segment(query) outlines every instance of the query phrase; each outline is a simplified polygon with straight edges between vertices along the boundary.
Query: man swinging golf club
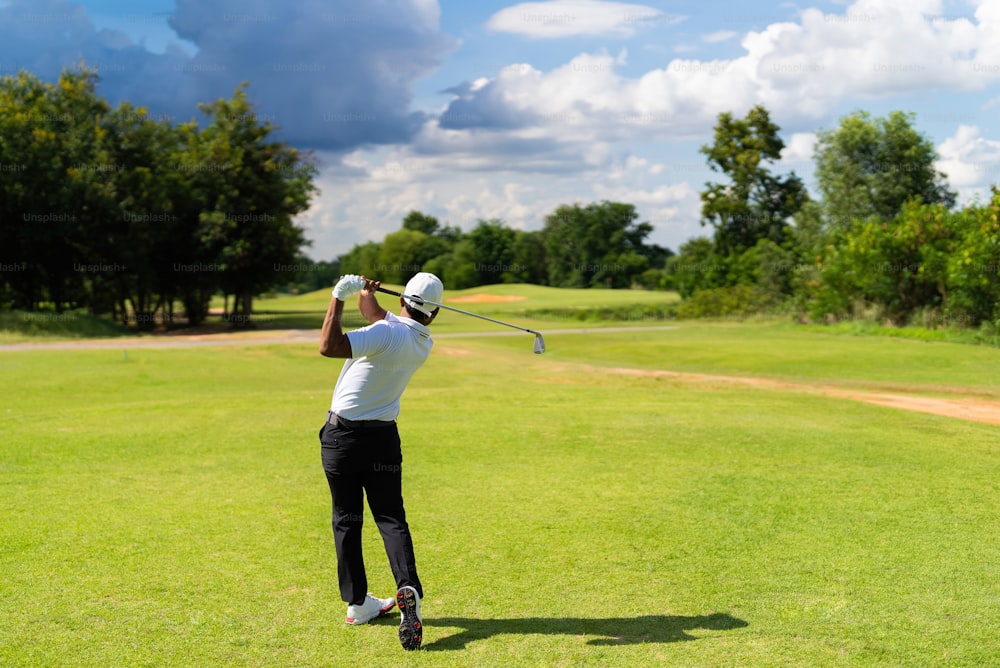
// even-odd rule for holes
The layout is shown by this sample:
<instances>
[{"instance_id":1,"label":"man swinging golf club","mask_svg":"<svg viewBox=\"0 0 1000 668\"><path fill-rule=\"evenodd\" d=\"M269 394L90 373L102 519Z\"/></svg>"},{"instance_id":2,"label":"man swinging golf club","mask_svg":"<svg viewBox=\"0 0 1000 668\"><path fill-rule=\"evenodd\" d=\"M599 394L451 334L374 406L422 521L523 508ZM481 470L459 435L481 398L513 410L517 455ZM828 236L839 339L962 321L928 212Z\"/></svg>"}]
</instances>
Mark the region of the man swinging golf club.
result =
<instances>
[{"instance_id":1,"label":"man swinging golf club","mask_svg":"<svg viewBox=\"0 0 1000 668\"><path fill-rule=\"evenodd\" d=\"M405 515L401 491L401 446L396 421L400 408L400 397L412 375L425 362L433 345L428 328L440 309L400 296L400 316L390 314L378 304L375 294L381 283L355 275L345 275L336 284L322 330L320 352L323 356L346 359L335 387L327 420L320 432L322 460L333 502L332 523L336 549L340 592L347 605L347 624L364 624L398 606L401 613L399 639L404 650L418 650L422 640L421 600L424 594L417 573L411 537ZM365 495L382 538L397 588L396 598L379 599L367 592L367 580L362 551L363 504ZM440 302L444 286L436 275L421 272L406 284L405 294ZM357 294L360 312L370 325L344 334L341 323L345 300Z\"/></svg>"}]
</instances>

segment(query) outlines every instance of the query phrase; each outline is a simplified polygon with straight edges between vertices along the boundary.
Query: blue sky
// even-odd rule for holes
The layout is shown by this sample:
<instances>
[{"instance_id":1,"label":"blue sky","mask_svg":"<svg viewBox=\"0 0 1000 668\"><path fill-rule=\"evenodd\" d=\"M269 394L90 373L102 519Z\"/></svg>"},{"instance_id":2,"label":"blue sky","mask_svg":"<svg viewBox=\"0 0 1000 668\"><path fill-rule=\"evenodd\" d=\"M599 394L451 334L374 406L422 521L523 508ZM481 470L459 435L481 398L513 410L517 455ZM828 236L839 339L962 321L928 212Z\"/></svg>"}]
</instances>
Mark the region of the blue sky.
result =
<instances>
[{"instance_id":1,"label":"blue sky","mask_svg":"<svg viewBox=\"0 0 1000 668\"><path fill-rule=\"evenodd\" d=\"M897 109L916 113L916 126L938 147L940 168L964 201L983 196L1000 178L1000 3L995 0L820 0L799 2L543 0L536 2L373 0L0 0L0 75L26 68L47 79L82 58L100 70L99 92L114 103L126 99L181 122L197 115L196 102L227 96L245 79L259 114L281 127L280 138L314 152L321 165L318 197L299 221L308 231L313 259L332 259L359 242L382 239L413 208L435 216L468 230L480 219L498 218L519 229L541 229L545 215L566 202L630 201L655 228L651 241L675 249L687 239L710 232L699 225L699 193L713 177L697 148L711 140L714 121L722 110L742 115L754 104L764 104L782 129L786 150L779 171L795 171L812 185L814 132L835 127L840 117L860 108L880 116Z\"/></svg>"}]
</instances>

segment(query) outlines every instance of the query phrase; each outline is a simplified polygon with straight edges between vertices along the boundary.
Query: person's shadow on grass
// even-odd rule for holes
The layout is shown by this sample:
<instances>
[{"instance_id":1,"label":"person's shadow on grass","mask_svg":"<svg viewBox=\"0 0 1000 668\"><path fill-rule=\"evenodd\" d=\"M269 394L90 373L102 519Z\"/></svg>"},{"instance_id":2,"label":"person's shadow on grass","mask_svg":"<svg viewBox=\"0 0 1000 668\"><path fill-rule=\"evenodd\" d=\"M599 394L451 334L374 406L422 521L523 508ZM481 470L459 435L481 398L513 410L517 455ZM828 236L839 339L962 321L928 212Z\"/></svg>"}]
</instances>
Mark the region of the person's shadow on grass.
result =
<instances>
[{"instance_id":1,"label":"person's shadow on grass","mask_svg":"<svg viewBox=\"0 0 1000 668\"><path fill-rule=\"evenodd\" d=\"M724 613L715 613L701 616L678 616L652 615L629 618L534 618L488 619L441 617L424 619L424 627L457 627L464 630L423 645L425 650L433 651L462 650L471 642L503 634L529 635L536 634L554 634L578 636L601 636L587 641L589 645L609 646L648 643L664 643L697 640L687 632L698 629L711 631L736 629L748 626L747 622Z\"/></svg>"}]
</instances>

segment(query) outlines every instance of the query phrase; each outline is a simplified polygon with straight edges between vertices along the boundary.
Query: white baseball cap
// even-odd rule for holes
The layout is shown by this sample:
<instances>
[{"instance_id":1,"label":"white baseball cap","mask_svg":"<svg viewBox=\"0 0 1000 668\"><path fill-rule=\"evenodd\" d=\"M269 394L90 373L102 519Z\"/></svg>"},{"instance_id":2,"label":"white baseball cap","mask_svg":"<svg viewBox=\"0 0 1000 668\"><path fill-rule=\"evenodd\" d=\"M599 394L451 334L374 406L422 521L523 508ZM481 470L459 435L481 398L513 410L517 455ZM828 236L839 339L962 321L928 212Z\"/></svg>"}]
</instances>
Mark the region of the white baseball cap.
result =
<instances>
[{"instance_id":1,"label":"white baseball cap","mask_svg":"<svg viewBox=\"0 0 1000 668\"><path fill-rule=\"evenodd\" d=\"M420 297L431 301L441 303L443 294L443 283L436 275L426 272L419 272L409 280L404 289L404 294ZM418 304L414 301L406 299L407 308L418 310L427 315L431 315L437 307L429 304Z\"/></svg>"}]
</instances>

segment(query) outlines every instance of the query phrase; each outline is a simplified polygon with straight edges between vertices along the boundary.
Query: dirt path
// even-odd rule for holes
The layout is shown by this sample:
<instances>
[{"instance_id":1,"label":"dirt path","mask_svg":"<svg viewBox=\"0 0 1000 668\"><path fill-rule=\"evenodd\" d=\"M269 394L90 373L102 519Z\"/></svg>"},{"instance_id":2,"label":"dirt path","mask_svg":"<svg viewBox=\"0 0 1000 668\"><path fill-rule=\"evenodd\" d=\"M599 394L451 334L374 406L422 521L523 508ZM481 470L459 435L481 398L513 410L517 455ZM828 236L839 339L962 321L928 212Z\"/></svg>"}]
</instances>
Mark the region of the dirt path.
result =
<instances>
[{"instance_id":1,"label":"dirt path","mask_svg":"<svg viewBox=\"0 0 1000 668\"><path fill-rule=\"evenodd\" d=\"M894 408L927 413L971 421L1000 425L1000 401L984 398L965 388L920 387L916 386L904 387L893 386L890 392L859 389L825 383L796 382L749 376L716 375L674 371L625 368L611 368L575 363L561 363L549 371L557 371L561 375L540 377L541 382L564 383L573 383L572 372L582 370L595 373L608 373L639 377L654 377L669 378L690 383L722 385L739 385L763 389L799 392L854 400ZM463 357L473 354L469 350L453 346L444 346L435 350L436 354ZM923 392L952 395L946 398L924 396Z\"/></svg>"},{"instance_id":2,"label":"dirt path","mask_svg":"<svg viewBox=\"0 0 1000 668\"><path fill-rule=\"evenodd\" d=\"M800 392L849 399L887 407L933 414L971 421L1000 425L1000 401L974 396L973 392L958 388L943 389L911 388L895 389L891 392L862 390L828 384L782 381L757 377L716 375L656 370L596 367L587 365L566 364L560 366L634 376L672 378L686 382L731 385L735 384L758 388ZM289 329L216 334L121 338L10 344L0 345L0 351L120 349L228 346L286 344L315 344L319 338L316 330ZM608 332L671 330L673 326L654 327L617 327L593 329L580 328L548 330L543 334L582 334ZM472 333L436 333L434 339L504 336L526 336L520 331L489 331ZM925 391L952 395L946 398L922 396ZM461 349L450 347L440 351L445 354L457 354Z\"/></svg>"},{"instance_id":3,"label":"dirt path","mask_svg":"<svg viewBox=\"0 0 1000 668\"><path fill-rule=\"evenodd\" d=\"M978 422L1000 425L1000 402L973 396L971 392L951 388L946 392L957 396L945 398L916 395L921 390L914 388L912 394L877 392L858 390L827 384L810 384L753 377L731 376L620 368L606 370L617 374L652 377L667 377L689 382L725 384L737 384L752 387L808 393L854 400L877 405L932 414Z\"/></svg>"}]
</instances>

